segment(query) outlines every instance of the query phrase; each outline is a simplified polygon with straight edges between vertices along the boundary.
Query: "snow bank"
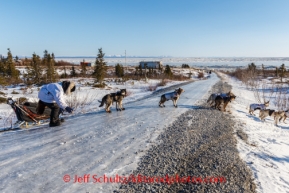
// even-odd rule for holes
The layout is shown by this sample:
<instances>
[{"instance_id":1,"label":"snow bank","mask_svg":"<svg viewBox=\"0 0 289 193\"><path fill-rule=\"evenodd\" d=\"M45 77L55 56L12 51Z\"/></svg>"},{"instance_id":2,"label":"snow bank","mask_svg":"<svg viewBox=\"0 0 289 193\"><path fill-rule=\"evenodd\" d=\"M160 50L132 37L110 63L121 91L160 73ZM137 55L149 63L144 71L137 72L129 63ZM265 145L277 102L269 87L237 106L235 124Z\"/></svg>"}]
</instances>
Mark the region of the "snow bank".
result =
<instances>
[{"instance_id":1,"label":"snow bank","mask_svg":"<svg viewBox=\"0 0 289 193\"><path fill-rule=\"evenodd\" d=\"M241 84L241 82L225 75L222 75L226 81L233 86L232 92L237 96L236 100L232 105L232 113L236 122L236 130L241 130L248 135L248 140L245 141L238 138L238 149L239 149L241 158L244 159L248 166L252 169L256 182L258 192L266 192L270 193L275 192L281 193L289 192L289 141L288 143L289 135L289 125L283 123L279 123L279 127L274 126L273 119L267 117L264 123L259 120L258 111L255 111L256 117L248 114L248 107L250 103L256 103L253 91L247 90L245 86ZM269 108L275 109L272 103L271 103Z\"/></svg>"}]
</instances>

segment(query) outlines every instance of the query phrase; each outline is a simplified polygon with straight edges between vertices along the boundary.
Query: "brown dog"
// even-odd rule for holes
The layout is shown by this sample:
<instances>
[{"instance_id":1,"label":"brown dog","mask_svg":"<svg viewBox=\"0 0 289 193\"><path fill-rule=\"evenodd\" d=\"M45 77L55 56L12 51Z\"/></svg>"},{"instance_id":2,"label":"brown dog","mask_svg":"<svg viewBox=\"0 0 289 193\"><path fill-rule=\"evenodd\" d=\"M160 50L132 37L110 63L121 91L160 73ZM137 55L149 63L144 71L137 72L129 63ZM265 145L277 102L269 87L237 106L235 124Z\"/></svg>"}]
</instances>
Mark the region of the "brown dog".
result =
<instances>
[{"instance_id":1,"label":"brown dog","mask_svg":"<svg viewBox=\"0 0 289 193\"><path fill-rule=\"evenodd\" d=\"M268 116L272 117L274 120L274 124L277 125L279 120L284 116L285 112L286 111L277 111L269 109L265 109L267 110L261 110L259 114L259 119L260 117L261 121L265 121L265 118Z\"/></svg>"},{"instance_id":2,"label":"brown dog","mask_svg":"<svg viewBox=\"0 0 289 193\"><path fill-rule=\"evenodd\" d=\"M226 111L226 107L228 104L230 102L234 100L235 100L236 96L228 96L224 97L218 96L215 98L215 109L217 109L221 110L221 109L220 107L223 102L224 106L223 104L223 109L224 113Z\"/></svg>"}]
</instances>

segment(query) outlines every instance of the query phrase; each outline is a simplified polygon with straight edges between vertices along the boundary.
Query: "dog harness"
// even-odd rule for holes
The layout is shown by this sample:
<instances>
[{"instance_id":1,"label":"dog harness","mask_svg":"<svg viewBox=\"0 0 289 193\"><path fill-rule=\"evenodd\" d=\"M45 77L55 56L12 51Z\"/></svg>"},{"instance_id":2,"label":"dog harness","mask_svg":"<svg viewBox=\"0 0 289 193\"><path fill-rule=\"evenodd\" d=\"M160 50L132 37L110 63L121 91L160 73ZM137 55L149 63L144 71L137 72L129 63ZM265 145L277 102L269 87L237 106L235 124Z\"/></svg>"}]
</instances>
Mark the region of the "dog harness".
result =
<instances>
[{"instance_id":1,"label":"dog harness","mask_svg":"<svg viewBox=\"0 0 289 193\"><path fill-rule=\"evenodd\" d=\"M257 110L255 109L265 110L266 108L265 104L251 104L250 107L251 110Z\"/></svg>"},{"instance_id":2,"label":"dog harness","mask_svg":"<svg viewBox=\"0 0 289 193\"><path fill-rule=\"evenodd\" d=\"M176 92L170 92L172 93L168 93L164 95L167 100L171 100L177 97L178 97L178 93Z\"/></svg>"},{"instance_id":3,"label":"dog harness","mask_svg":"<svg viewBox=\"0 0 289 193\"><path fill-rule=\"evenodd\" d=\"M216 96L219 96L223 98L228 96L227 93L217 93Z\"/></svg>"}]
</instances>

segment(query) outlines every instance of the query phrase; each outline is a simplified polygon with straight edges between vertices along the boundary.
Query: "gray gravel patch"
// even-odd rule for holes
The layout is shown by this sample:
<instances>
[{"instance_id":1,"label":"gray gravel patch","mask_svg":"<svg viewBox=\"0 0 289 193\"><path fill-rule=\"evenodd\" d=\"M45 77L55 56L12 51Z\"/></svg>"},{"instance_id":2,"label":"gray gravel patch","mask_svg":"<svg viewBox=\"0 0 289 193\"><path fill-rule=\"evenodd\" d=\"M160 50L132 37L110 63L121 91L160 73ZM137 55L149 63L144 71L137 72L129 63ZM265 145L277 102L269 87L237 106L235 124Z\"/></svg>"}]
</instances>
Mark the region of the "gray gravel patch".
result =
<instances>
[{"instance_id":1,"label":"gray gravel patch","mask_svg":"<svg viewBox=\"0 0 289 193\"><path fill-rule=\"evenodd\" d=\"M256 192L256 187L250 169L246 166L245 162L240 159L236 145L237 142L234 136L234 123L230 117L230 115L208 107L204 102L203 105L193 107L193 110L189 110L177 118L175 122L164 130L164 132L157 139L160 143L152 146L145 156L142 157L137 169L133 172L134 176L142 175L143 176L156 176L165 177L166 175L173 176L177 175L181 177L195 176L204 178L210 176L216 177L221 176L226 179L226 183L173 183L169 184L165 182L144 183L130 182L126 184L122 184L116 192L209 192ZM231 88L229 84L220 82L213 86L212 92L228 92Z\"/></svg>"},{"instance_id":2,"label":"gray gravel patch","mask_svg":"<svg viewBox=\"0 0 289 193\"><path fill-rule=\"evenodd\" d=\"M241 130L237 130L236 133L238 137L247 143L248 143L248 135Z\"/></svg>"}]
</instances>

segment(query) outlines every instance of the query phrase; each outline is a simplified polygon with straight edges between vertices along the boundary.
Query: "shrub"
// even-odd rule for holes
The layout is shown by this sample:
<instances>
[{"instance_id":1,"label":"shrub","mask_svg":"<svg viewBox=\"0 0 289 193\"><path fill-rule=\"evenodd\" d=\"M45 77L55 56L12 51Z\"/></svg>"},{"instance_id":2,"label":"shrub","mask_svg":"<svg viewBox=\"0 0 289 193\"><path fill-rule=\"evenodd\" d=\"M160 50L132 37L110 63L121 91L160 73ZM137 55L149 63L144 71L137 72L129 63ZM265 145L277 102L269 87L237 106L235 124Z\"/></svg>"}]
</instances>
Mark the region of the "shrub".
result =
<instances>
[{"instance_id":1,"label":"shrub","mask_svg":"<svg viewBox=\"0 0 289 193\"><path fill-rule=\"evenodd\" d=\"M89 107L95 100L97 96L93 94L92 95L89 91L85 91L81 92L82 93L75 91L77 92L74 92L66 98L67 105L71 107L75 110L78 109L82 110L86 109L87 111L87 107Z\"/></svg>"},{"instance_id":2,"label":"shrub","mask_svg":"<svg viewBox=\"0 0 289 193\"><path fill-rule=\"evenodd\" d=\"M100 84L102 83L97 83L99 84L94 84L93 87L98 88L103 88L107 85L104 83Z\"/></svg>"},{"instance_id":3,"label":"shrub","mask_svg":"<svg viewBox=\"0 0 289 193\"><path fill-rule=\"evenodd\" d=\"M199 72L198 74L198 78L204 78L204 73L203 72Z\"/></svg>"},{"instance_id":4,"label":"shrub","mask_svg":"<svg viewBox=\"0 0 289 193\"><path fill-rule=\"evenodd\" d=\"M20 104L28 100L28 99L24 97L22 97L18 98L19 105Z\"/></svg>"},{"instance_id":5,"label":"shrub","mask_svg":"<svg viewBox=\"0 0 289 193\"><path fill-rule=\"evenodd\" d=\"M182 81L189 79L188 77L184 76L181 74L177 75L173 75L173 78L172 76L171 80Z\"/></svg>"},{"instance_id":6,"label":"shrub","mask_svg":"<svg viewBox=\"0 0 289 193\"><path fill-rule=\"evenodd\" d=\"M169 82L167 80L163 79L156 85L159 86L164 86Z\"/></svg>"},{"instance_id":7,"label":"shrub","mask_svg":"<svg viewBox=\"0 0 289 193\"><path fill-rule=\"evenodd\" d=\"M115 72L116 76L121 77L125 76L124 75L124 69L122 65L118 63L115 65Z\"/></svg>"},{"instance_id":8,"label":"shrub","mask_svg":"<svg viewBox=\"0 0 289 193\"><path fill-rule=\"evenodd\" d=\"M86 83L83 85L87 86L91 86L93 84L89 82L85 82Z\"/></svg>"},{"instance_id":9,"label":"shrub","mask_svg":"<svg viewBox=\"0 0 289 193\"><path fill-rule=\"evenodd\" d=\"M244 80L244 77L246 80L247 77L245 78L246 73L246 70L238 68L236 70L230 73L228 73L229 75L238 79L242 81Z\"/></svg>"},{"instance_id":10,"label":"shrub","mask_svg":"<svg viewBox=\"0 0 289 193\"><path fill-rule=\"evenodd\" d=\"M61 79L69 77L68 76L68 75L64 73L63 72L60 76Z\"/></svg>"},{"instance_id":11,"label":"shrub","mask_svg":"<svg viewBox=\"0 0 289 193\"><path fill-rule=\"evenodd\" d=\"M173 74L169 65L166 65L164 72L165 75L170 78L174 75Z\"/></svg>"},{"instance_id":12,"label":"shrub","mask_svg":"<svg viewBox=\"0 0 289 193\"><path fill-rule=\"evenodd\" d=\"M72 66L76 65L73 63L61 60L60 61L56 61L55 64L55 66Z\"/></svg>"},{"instance_id":13,"label":"shrub","mask_svg":"<svg viewBox=\"0 0 289 193\"><path fill-rule=\"evenodd\" d=\"M5 93L1 91L0 90L0 95L6 96L5 95L7 94Z\"/></svg>"},{"instance_id":14,"label":"shrub","mask_svg":"<svg viewBox=\"0 0 289 193\"><path fill-rule=\"evenodd\" d=\"M189 68L191 67L187 64L182 64L182 68Z\"/></svg>"},{"instance_id":15,"label":"shrub","mask_svg":"<svg viewBox=\"0 0 289 193\"><path fill-rule=\"evenodd\" d=\"M13 94L18 94L20 93L14 90L10 93Z\"/></svg>"},{"instance_id":16,"label":"shrub","mask_svg":"<svg viewBox=\"0 0 289 193\"><path fill-rule=\"evenodd\" d=\"M126 82L126 81L130 80L130 77L125 75L126 76L122 77L122 82Z\"/></svg>"},{"instance_id":17,"label":"shrub","mask_svg":"<svg viewBox=\"0 0 289 193\"><path fill-rule=\"evenodd\" d=\"M29 93L29 94L33 94L34 91L31 87Z\"/></svg>"},{"instance_id":18,"label":"shrub","mask_svg":"<svg viewBox=\"0 0 289 193\"><path fill-rule=\"evenodd\" d=\"M22 88L19 89L22 90L22 94L25 94L23 95L27 94L28 88L26 87Z\"/></svg>"},{"instance_id":19,"label":"shrub","mask_svg":"<svg viewBox=\"0 0 289 193\"><path fill-rule=\"evenodd\" d=\"M0 97L0 103L6 103L7 101L8 100L4 97Z\"/></svg>"},{"instance_id":20,"label":"shrub","mask_svg":"<svg viewBox=\"0 0 289 193\"><path fill-rule=\"evenodd\" d=\"M149 85L147 89L149 91L155 91L157 87L157 85Z\"/></svg>"}]
</instances>

